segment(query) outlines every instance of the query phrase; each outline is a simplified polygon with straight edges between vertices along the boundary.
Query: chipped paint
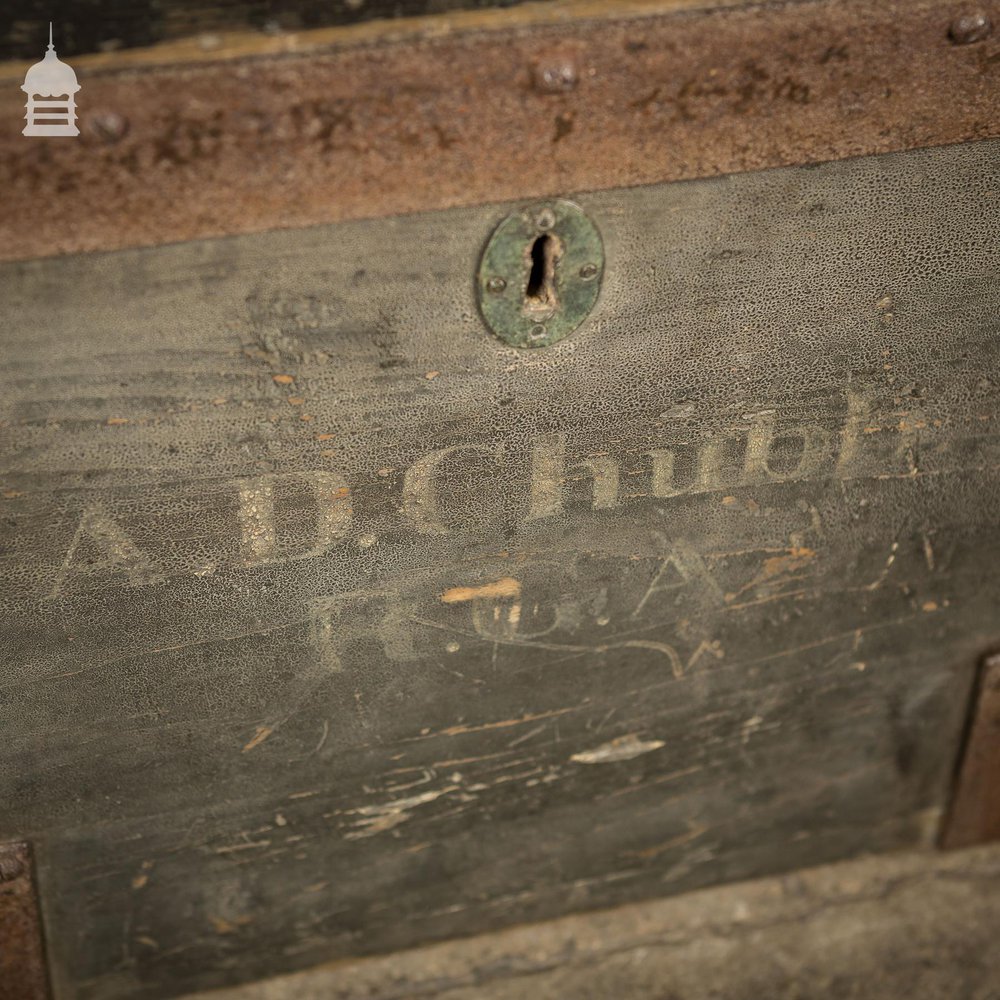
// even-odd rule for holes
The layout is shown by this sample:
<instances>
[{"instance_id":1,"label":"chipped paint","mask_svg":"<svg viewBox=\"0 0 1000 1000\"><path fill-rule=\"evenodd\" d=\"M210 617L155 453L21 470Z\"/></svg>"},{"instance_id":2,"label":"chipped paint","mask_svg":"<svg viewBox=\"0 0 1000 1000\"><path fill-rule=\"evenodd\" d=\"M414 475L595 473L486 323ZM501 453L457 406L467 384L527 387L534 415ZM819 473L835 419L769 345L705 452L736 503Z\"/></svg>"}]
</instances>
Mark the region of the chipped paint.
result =
<instances>
[{"instance_id":1,"label":"chipped paint","mask_svg":"<svg viewBox=\"0 0 1000 1000\"><path fill-rule=\"evenodd\" d=\"M505 577L494 582L476 587L468 586L458 586L450 588L441 594L441 602L447 604L460 603L480 599L518 598L521 593L521 585L516 579Z\"/></svg>"},{"instance_id":2,"label":"chipped paint","mask_svg":"<svg viewBox=\"0 0 1000 1000\"><path fill-rule=\"evenodd\" d=\"M355 826L361 828L344 834L344 839L349 840L363 839L391 829L411 818L413 809L433 801L447 794L458 790L460 786L452 784L438 790L434 790L376 805L360 807L350 811L361 816Z\"/></svg>"},{"instance_id":3,"label":"chipped paint","mask_svg":"<svg viewBox=\"0 0 1000 1000\"><path fill-rule=\"evenodd\" d=\"M579 763L590 764L613 763L632 759L659 749L665 746L665 742L661 740L642 740L635 734L628 734L605 743L591 750L571 755L570 760Z\"/></svg>"},{"instance_id":4,"label":"chipped paint","mask_svg":"<svg viewBox=\"0 0 1000 1000\"><path fill-rule=\"evenodd\" d=\"M265 741L273 732L273 727L265 726L257 726L255 736L242 748L241 752L245 753L255 748Z\"/></svg>"}]
</instances>

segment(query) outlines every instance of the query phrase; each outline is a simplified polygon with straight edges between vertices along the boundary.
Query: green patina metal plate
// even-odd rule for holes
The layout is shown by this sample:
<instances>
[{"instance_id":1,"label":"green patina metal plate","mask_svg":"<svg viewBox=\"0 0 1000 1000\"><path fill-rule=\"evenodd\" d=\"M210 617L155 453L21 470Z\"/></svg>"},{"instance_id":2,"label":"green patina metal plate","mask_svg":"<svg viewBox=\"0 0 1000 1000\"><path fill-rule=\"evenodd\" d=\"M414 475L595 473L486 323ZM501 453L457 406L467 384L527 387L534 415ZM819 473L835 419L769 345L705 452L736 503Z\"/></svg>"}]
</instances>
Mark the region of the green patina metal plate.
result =
<instances>
[{"instance_id":1,"label":"green patina metal plate","mask_svg":"<svg viewBox=\"0 0 1000 1000\"><path fill-rule=\"evenodd\" d=\"M578 328L593 308L599 294L604 265L603 241L593 221L574 203L562 200L535 203L507 216L494 231L484 251L477 274L477 293L481 311L488 326L500 339L516 348L546 347L560 341Z\"/></svg>"}]
</instances>

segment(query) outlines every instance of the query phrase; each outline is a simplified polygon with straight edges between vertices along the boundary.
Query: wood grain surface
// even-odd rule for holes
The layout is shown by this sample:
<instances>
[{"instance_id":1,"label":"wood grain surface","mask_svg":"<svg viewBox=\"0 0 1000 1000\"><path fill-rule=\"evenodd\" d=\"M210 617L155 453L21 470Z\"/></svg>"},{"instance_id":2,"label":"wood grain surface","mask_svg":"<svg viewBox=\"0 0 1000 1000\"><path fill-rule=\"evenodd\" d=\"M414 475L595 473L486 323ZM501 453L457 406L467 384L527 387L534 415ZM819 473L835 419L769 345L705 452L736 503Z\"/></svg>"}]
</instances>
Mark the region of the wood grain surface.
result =
<instances>
[{"instance_id":1,"label":"wood grain surface","mask_svg":"<svg viewBox=\"0 0 1000 1000\"><path fill-rule=\"evenodd\" d=\"M611 996L637 1000L752 1000L778 996L792 1000L816 1000L833 996L847 1000L895 1000L913 994L929 1000L990 996L1000 978L1000 951L995 946L995 928L1000 917L1000 845L954 854L912 852L874 857L572 917L351 963L340 963L299 974L185 998L189 1000L579 1000L606 1000Z\"/></svg>"},{"instance_id":2,"label":"wood grain surface","mask_svg":"<svg viewBox=\"0 0 1000 1000\"><path fill-rule=\"evenodd\" d=\"M84 57L74 63L81 85L77 103L81 136L70 140L23 137L25 96L20 89L28 63L0 65L0 260L150 245L533 197L689 179L999 137L1000 32L963 46L952 41L951 25L967 8L960 0L815 0L769 4L682 1L610 3L573 1L265 36L238 34ZM981 8L1000 26L1000 0L985 0Z\"/></svg>"},{"instance_id":3,"label":"wood grain surface","mask_svg":"<svg viewBox=\"0 0 1000 1000\"><path fill-rule=\"evenodd\" d=\"M3 266L0 467L3 676L0 703L0 836L34 841L57 998L162 997L253 977L933 839L946 795L976 661L997 639L998 406L997 142L576 197L603 236L607 263L598 305L579 331L549 350L513 351L489 334L476 310L473 277L485 239L515 203Z\"/></svg>"}]
</instances>

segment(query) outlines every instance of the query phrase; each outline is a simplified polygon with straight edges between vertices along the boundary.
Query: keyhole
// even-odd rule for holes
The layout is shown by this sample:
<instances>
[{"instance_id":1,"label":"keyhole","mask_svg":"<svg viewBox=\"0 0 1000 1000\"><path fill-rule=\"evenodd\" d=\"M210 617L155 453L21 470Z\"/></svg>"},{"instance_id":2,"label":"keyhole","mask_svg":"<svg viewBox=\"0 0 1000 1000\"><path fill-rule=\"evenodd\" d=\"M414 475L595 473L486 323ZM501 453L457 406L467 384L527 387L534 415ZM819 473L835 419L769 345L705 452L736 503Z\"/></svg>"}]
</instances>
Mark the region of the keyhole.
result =
<instances>
[{"instance_id":1,"label":"keyhole","mask_svg":"<svg viewBox=\"0 0 1000 1000\"><path fill-rule=\"evenodd\" d=\"M555 281L556 269L561 253L559 242L553 235L545 233L539 236L531 244L528 256L530 268L525 294L525 309L531 313L553 312L558 306Z\"/></svg>"}]
</instances>

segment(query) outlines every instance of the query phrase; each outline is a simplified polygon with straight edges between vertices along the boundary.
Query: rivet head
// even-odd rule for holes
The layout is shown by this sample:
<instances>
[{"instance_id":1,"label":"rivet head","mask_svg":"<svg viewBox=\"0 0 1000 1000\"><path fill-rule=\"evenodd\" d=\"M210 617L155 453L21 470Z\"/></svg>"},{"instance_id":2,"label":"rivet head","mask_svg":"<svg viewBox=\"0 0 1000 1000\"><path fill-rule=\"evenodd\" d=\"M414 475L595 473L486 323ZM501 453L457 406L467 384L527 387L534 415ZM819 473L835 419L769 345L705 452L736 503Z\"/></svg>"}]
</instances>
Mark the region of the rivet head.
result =
<instances>
[{"instance_id":1,"label":"rivet head","mask_svg":"<svg viewBox=\"0 0 1000 1000\"><path fill-rule=\"evenodd\" d=\"M992 34L993 26L991 19L984 13L980 12L963 14L952 21L948 32L950 40L957 45L963 45L972 44L984 40Z\"/></svg>"},{"instance_id":2,"label":"rivet head","mask_svg":"<svg viewBox=\"0 0 1000 1000\"><path fill-rule=\"evenodd\" d=\"M88 123L91 132L104 142L108 144L115 144L125 137L129 129L128 119L115 111L103 111L96 113L89 118Z\"/></svg>"},{"instance_id":3,"label":"rivet head","mask_svg":"<svg viewBox=\"0 0 1000 1000\"><path fill-rule=\"evenodd\" d=\"M551 55L544 58L534 66L533 80L534 86L537 91L550 94L571 91L577 86L578 80L577 70L572 60L563 56Z\"/></svg>"},{"instance_id":4,"label":"rivet head","mask_svg":"<svg viewBox=\"0 0 1000 1000\"><path fill-rule=\"evenodd\" d=\"M592 263L587 263L580 268L579 274L582 280L589 281L596 277L598 273L598 266Z\"/></svg>"},{"instance_id":5,"label":"rivet head","mask_svg":"<svg viewBox=\"0 0 1000 1000\"><path fill-rule=\"evenodd\" d=\"M545 326L541 324L536 324L532 329L530 334L531 340L540 340L545 338L547 334L547 331Z\"/></svg>"},{"instance_id":6,"label":"rivet head","mask_svg":"<svg viewBox=\"0 0 1000 1000\"><path fill-rule=\"evenodd\" d=\"M507 288L507 283L502 277L492 277L487 282L486 286L488 291L495 294L501 293Z\"/></svg>"},{"instance_id":7,"label":"rivet head","mask_svg":"<svg viewBox=\"0 0 1000 1000\"><path fill-rule=\"evenodd\" d=\"M541 230L550 230L555 223L555 216L551 209L546 208L539 212L536 218L536 225Z\"/></svg>"}]
</instances>

